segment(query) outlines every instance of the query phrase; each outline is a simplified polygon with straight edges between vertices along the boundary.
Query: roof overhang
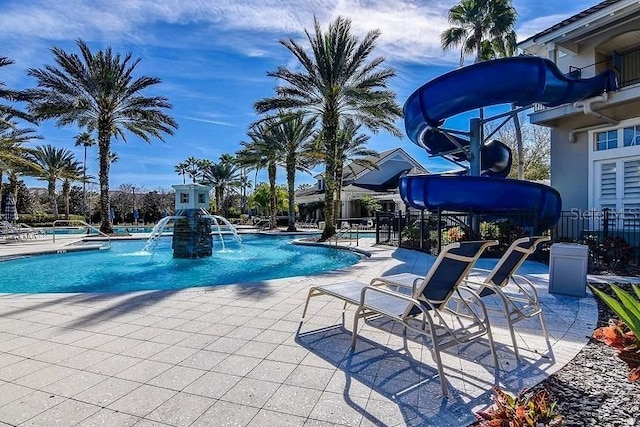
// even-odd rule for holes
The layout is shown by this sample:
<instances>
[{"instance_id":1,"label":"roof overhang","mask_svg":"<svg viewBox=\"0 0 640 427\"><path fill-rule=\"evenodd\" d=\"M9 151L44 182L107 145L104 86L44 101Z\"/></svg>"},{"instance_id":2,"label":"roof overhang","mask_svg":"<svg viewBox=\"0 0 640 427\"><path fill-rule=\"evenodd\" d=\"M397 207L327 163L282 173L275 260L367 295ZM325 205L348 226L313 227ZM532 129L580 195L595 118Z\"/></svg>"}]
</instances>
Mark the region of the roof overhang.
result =
<instances>
[{"instance_id":1,"label":"roof overhang","mask_svg":"<svg viewBox=\"0 0 640 427\"><path fill-rule=\"evenodd\" d=\"M518 43L518 47L525 51L533 50L536 46L553 45L557 44L565 51L577 53L577 44L586 38L590 37L603 31L609 31L627 17L640 13L640 5L638 0L620 0L616 1L605 1L593 7L579 13Z\"/></svg>"}]
</instances>

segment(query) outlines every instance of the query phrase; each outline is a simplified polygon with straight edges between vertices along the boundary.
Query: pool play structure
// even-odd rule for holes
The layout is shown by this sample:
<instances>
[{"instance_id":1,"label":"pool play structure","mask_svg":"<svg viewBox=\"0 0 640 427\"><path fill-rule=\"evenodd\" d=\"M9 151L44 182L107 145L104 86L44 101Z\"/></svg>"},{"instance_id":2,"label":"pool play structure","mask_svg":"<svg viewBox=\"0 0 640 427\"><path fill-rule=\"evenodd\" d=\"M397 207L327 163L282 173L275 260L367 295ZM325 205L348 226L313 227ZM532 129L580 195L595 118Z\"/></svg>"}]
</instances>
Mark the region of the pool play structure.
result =
<instances>
[{"instance_id":1,"label":"pool play structure","mask_svg":"<svg viewBox=\"0 0 640 427\"><path fill-rule=\"evenodd\" d=\"M480 108L503 104L512 104L521 110L537 103L550 107L593 98L618 89L614 71L607 70L591 78L583 79L564 76L552 61L539 57L520 56L483 62L460 68L429 81L410 95L404 106L405 130L411 141L423 148L432 156L439 156L463 168L455 173L438 175L406 174L399 179L399 190L403 201L412 208L443 211L467 212L479 214L497 214L514 211L535 213L530 225L537 231L552 227L559 219L561 208L560 194L550 186L524 181L507 179L512 163L511 150L502 142L495 140L483 141L481 128L484 123L506 117L498 129L510 119L511 112L484 119L471 118L469 132L446 129L441 126L450 117Z\"/></svg>"}]
</instances>

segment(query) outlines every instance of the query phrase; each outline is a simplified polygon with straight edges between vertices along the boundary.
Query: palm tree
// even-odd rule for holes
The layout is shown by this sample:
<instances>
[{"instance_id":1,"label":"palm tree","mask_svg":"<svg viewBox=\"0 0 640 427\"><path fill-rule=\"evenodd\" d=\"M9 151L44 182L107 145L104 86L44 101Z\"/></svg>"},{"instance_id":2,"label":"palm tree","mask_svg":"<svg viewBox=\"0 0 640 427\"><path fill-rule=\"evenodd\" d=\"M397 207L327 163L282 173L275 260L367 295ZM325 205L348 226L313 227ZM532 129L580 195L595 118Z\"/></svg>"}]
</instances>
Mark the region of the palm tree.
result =
<instances>
[{"instance_id":1,"label":"palm tree","mask_svg":"<svg viewBox=\"0 0 640 427\"><path fill-rule=\"evenodd\" d=\"M299 44L292 39L280 41L302 65L301 71L293 71L284 66L267 74L285 83L276 87L276 96L255 102L255 108L260 114L278 110L296 111L301 110L309 117L318 120L320 127L320 138L323 152L329 153L325 163L325 213L326 227L320 239L325 240L335 233L334 217L334 206L337 146L340 123L349 118L376 133L380 130L385 130L396 136L402 136L394 121L402 115L401 107L395 102L395 93L388 89L388 82L396 74L392 68L381 68L385 58L369 59L380 34L379 30L370 31L361 42L351 33L351 21L340 16L328 26L327 33L323 32L317 19L314 20L315 34L304 31L311 47L311 55Z\"/></svg>"},{"instance_id":2,"label":"palm tree","mask_svg":"<svg viewBox=\"0 0 640 427\"><path fill-rule=\"evenodd\" d=\"M17 124L11 118L5 117L4 119L0 118L0 194L2 194L3 184L3 175L6 170L20 169L28 172L30 171L34 174L38 172L38 167L33 161L31 157L32 150L23 146L34 139L41 139L41 136L35 134L35 129L25 128L19 128Z\"/></svg>"},{"instance_id":3,"label":"palm tree","mask_svg":"<svg viewBox=\"0 0 640 427\"><path fill-rule=\"evenodd\" d=\"M228 187L235 187L239 185L239 165L225 161L221 161L218 163L210 162L203 171L203 183L212 186L215 192L215 200L217 213L225 216L229 214L224 208L225 192Z\"/></svg>"},{"instance_id":4,"label":"palm tree","mask_svg":"<svg viewBox=\"0 0 640 427\"><path fill-rule=\"evenodd\" d=\"M62 193L65 206L65 218L68 219L70 212L70 203L71 183L74 181L83 181L83 198L84 200L84 191L87 180L86 168L76 161L72 160L67 165L63 172ZM83 200L83 213L86 218L86 204Z\"/></svg>"},{"instance_id":5,"label":"palm tree","mask_svg":"<svg viewBox=\"0 0 640 427\"><path fill-rule=\"evenodd\" d=\"M34 121L32 116L10 105L4 104L0 104L0 123L5 124L9 124L13 123L12 118L16 117L33 123ZM0 99L12 101L21 100L23 101L27 99L27 94L23 91L13 90L6 87L5 83L0 81ZM0 68L14 63L15 62L11 59L0 55Z\"/></svg>"},{"instance_id":6,"label":"palm tree","mask_svg":"<svg viewBox=\"0 0 640 427\"><path fill-rule=\"evenodd\" d=\"M110 158L112 138L126 140L126 130L148 142L154 137L164 141L163 135L172 135L178 123L163 111L172 107L163 96L143 96L143 90L160 83L160 79L146 76L134 78L133 73L141 59L133 60L131 53L124 55L114 54L110 47L93 53L84 41L76 40L81 55L67 53L57 46L52 49L56 65L47 65L39 69L29 68L28 75L37 79L38 87L27 91L29 99L29 112L39 119L55 119L58 126L74 124L91 132L97 131L99 158L99 168L101 231L107 233L113 232L110 216L109 183Z\"/></svg>"},{"instance_id":7,"label":"palm tree","mask_svg":"<svg viewBox=\"0 0 640 427\"><path fill-rule=\"evenodd\" d=\"M271 130L271 136L275 143L279 145L278 151L282 152L287 179L288 199L288 226L287 231L296 231L295 220L295 177L296 171L300 171L310 173L310 167L316 162L317 156L314 155L314 143L316 139L315 124L315 119L305 119L303 115L299 114L287 114L281 113L277 119L277 123Z\"/></svg>"},{"instance_id":8,"label":"palm tree","mask_svg":"<svg viewBox=\"0 0 640 427\"><path fill-rule=\"evenodd\" d=\"M96 142L91 133L85 131L75 136L75 147L81 146L84 148L83 167L83 180L82 178L83 186L83 214L86 218L87 214L86 191L87 175L86 177L87 165L87 148L94 146ZM67 214L68 217L68 211Z\"/></svg>"},{"instance_id":9,"label":"palm tree","mask_svg":"<svg viewBox=\"0 0 640 427\"><path fill-rule=\"evenodd\" d=\"M187 166L186 162L181 162L174 166L174 170L177 174L182 176L184 185L186 182Z\"/></svg>"},{"instance_id":10,"label":"palm tree","mask_svg":"<svg viewBox=\"0 0 640 427\"><path fill-rule=\"evenodd\" d=\"M367 169L378 169L378 164L371 158L379 154L377 151L369 149L366 146L370 138L366 135L362 134L358 134L361 126L356 124L350 120L346 120L339 132L338 137L338 151L336 157L336 184L338 197L342 192L344 170L345 166L350 169L350 172L355 175L354 165ZM337 209L340 205L340 196L336 199Z\"/></svg>"},{"instance_id":11,"label":"palm tree","mask_svg":"<svg viewBox=\"0 0 640 427\"><path fill-rule=\"evenodd\" d=\"M187 175L191 178L193 183L196 183L197 179L201 176L202 172L202 161L192 156L190 156L182 163L185 169Z\"/></svg>"},{"instance_id":12,"label":"palm tree","mask_svg":"<svg viewBox=\"0 0 640 427\"><path fill-rule=\"evenodd\" d=\"M462 0L459 4L452 7L448 15L448 22L453 26L444 31L441 35L442 48L446 50L461 46L461 54L460 65L462 66L466 55L475 54L475 63L486 59L493 52L500 56L512 56L516 48L516 35L514 30L517 14L511 3L511 0Z\"/></svg>"},{"instance_id":13,"label":"palm tree","mask_svg":"<svg viewBox=\"0 0 640 427\"><path fill-rule=\"evenodd\" d=\"M461 46L460 66L463 65L465 56L475 54L475 63L495 58L513 56L516 50L516 34L514 29L517 17L517 13L510 0L462 0L459 4L452 7L449 12L448 21L452 26L441 34L441 43L444 50ZM515 111L512 116L516 133L516 139L518 154L518 178L523 180L524 166L522 158L523 146L521 128L518 115ZM483 117L483 109L479 112Z\"/></svg>"},{"instance_id":14,"label":"palm tree","mask_svg":"<svg viewBox=\"0 0 640 427\"><path fill-rule=\"evenodd\" d=\"M36 147L34 154L34 160L42 169L41 179L46 180L48 184L48 194L51 201L53 210L56 217L58 216L58 208L55 191L58 180L64 178L70 166L75 160L72 152L66 149L58 148L50 145Z\"/></svg>"},{"instance_id":15,"label":"palm tree","mask_svg":"<svg viewBox=\"0 0 640 427\"><path fill-rule=\"evenodd\" d=\"M266 165L269 184L270 204L269 202L270 224L270 229L276 229L277 205L276 175L278 165L284 164L284 154L279 140L273 136L279 121L275 118L271 117L252 124L248 132L250 142L240 142L244 148L238 153L238 158L245 164L262 165Z\"/></svg>"}]
</instances>

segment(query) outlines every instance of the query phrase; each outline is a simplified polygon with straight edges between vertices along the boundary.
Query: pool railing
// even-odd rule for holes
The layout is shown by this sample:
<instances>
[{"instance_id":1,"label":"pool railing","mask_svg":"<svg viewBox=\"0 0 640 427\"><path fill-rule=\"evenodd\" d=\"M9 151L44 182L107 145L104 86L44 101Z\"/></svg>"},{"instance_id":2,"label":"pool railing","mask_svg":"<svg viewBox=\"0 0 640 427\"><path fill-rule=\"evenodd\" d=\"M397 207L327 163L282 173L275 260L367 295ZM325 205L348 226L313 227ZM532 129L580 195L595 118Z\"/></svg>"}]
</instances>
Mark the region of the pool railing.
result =
<instances>
[{"instance_id":1,"label":"pool railing","mask_svg":"<svg viewBox=\"0 0 640 427\"><path fill-rule=\"evenodd\" d=\"M91 230L104 237L107 239L107 244L105 245L105 249L111 249L111 237L103 232L97 228L81 220L73 219L75 220L64 219L60 219L53 222L53 244L56 240L56 225L67 223L65 224L79 224L86 227Z\"/></svg>"}]
</instances>

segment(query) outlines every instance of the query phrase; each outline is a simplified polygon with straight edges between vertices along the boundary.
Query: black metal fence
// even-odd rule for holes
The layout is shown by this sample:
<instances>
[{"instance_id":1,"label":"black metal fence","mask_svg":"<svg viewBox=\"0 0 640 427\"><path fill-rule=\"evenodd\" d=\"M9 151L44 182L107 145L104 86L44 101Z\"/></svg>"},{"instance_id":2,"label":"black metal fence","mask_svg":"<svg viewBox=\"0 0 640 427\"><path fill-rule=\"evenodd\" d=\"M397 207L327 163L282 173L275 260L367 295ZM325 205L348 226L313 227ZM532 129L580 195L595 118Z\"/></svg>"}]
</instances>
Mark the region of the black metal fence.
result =
<instances>
[{"instance_id":1,"label":"black metal fence","mask_svg":"<svg viewBox=\"0 0 640 427\"><path fill-rule=\"evenodd\" d=\"M417 250L437 255L442 247L455 241L483 239L498 240L500 244L487 252L488 256L499 256L513 240L524 236L546 234L551 235L553 242L574 242L588 245L590 249L590 264L593 270L603 269L616 270L632 265L640 265L640 215L616 213L606 210L600 211L563 211L557 225L551 229L542 229L536 226L536 214L531 212L513 211L484 215L469 213L431 213L424 211L417 213L381 213L376 215L376 242ZM539 261L548 261L549 245L541 247L536 255Z\"/></svg>"},{"instance_id":2,"label":"black metal fence","mask_svg":"<svg viewBox=\"0 0 640 427\"><path fill-rule=\"evenodd\" d=\"M630 265L636 266L640 265L640 216L637 212L627 211L615 211L607 209L586 211L575 209L571 211L563 212L552 233L553 241L558 242L575 242L588 245L590 249L590 261L595 268L604 268L616 270L620 270Z\"/></svg>"}]
</instances>

